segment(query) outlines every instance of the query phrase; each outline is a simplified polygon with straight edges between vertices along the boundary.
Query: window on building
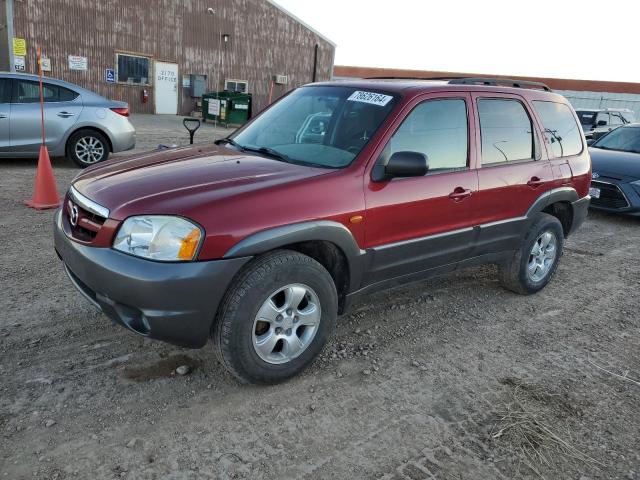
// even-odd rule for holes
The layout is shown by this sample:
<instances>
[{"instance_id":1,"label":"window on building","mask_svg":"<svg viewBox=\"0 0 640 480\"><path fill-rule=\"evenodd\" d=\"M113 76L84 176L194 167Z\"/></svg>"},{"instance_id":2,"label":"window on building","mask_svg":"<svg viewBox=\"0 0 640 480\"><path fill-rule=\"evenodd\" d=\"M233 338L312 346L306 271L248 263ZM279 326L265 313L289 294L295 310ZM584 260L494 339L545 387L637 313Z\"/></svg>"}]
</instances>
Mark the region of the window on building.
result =
<instances>
[{"instance_id":1,"label":"window on building","mask_svg":"<svg viewBox=\"0 0 640 480\"><path fill-rule=\"evenodd\" d=\"M14 103L38 103L40 99L39 83L34 81L18 80L16 83L16 91L14 97ZM51 84L43 83L43 98L45 103L73 101L79 94L71 90Z\"/></svg>"},{"instance_id":2,"label":"window on building","mask_svg":"<svg viewBox=\"0 0 640 480\"><path fill-rule=\"evenodd\" d=\"M468 148L468 128L466 102L462 99L440 99L425 101L414 108L394 134L383 154L391 156L394 152L407 151L423 153L427 156L429 164L429 173L435 173L463 168L467 168Z\"/></svg>"},{"instance_id":3,"label":"window on building","mask_svg":"<svg viewBox=\"0 0 640 480\"><path fill-rule=\"evenodd\" d=\"M556 158L569 156L579 154L582 150L582 133L570 109L567 105L555 102L543 101L533 101L533 105L541 120L547 142L551 147L553 153Z\"/></svg>"},{"instance_id":4,"label":"window on building","mask_svg":"<svg viewBox=\"0 0 640 480\"><path fill-rule=\"evenodd\" d=\"M248 81L229 79L225 81L225 91L244 93L248 92Z\"/></svg>"},{"instance_id":5,"label":"window on building","mask_svg":"<svg viewBox=\"0 0 640 480\"><path fill-rule=\"evenodd\" d=\"M482 164L493 164L537 158L535 136L531 120L522 103L518 100L504 99L494 99L483 98L478 100L478 107L480 122L482 158Z\"/></svg>"},{"instance_id":6,"label":"window on building","mask_svg":"<svg viewBox=\"0 0 640 480\"><path fill-rule=\"evenodd\" d=\"M125 83L133 85L150 85L151 73L151 59L147 57L116 53L117 65L117 78L119 83Z\"/></svg>"}]
</instances>

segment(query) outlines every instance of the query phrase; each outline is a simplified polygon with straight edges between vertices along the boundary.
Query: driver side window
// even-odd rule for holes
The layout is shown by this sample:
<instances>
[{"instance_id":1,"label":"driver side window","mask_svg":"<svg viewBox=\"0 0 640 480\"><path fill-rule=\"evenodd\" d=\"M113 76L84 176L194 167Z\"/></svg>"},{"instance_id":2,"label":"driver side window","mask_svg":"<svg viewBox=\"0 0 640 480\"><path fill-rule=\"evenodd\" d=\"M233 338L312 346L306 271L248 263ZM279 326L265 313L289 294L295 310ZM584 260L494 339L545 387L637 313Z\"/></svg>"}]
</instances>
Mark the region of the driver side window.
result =
<instances>
[{"instance_id":1,"label":"driver side window","mask_svg":"<svg viewBox=\"0 0 640 480\"><path fill-rule=\"evenodd\" d=\"M468 124L466 103L464 99L435 99L425 101L414 108L405 119L388 143L383 153L384 160L388 160L396 152L406 151L422 153L428 157L429 169L427 175L441 172L464 169L468 167Z\"/></svg>"}]
</instances>

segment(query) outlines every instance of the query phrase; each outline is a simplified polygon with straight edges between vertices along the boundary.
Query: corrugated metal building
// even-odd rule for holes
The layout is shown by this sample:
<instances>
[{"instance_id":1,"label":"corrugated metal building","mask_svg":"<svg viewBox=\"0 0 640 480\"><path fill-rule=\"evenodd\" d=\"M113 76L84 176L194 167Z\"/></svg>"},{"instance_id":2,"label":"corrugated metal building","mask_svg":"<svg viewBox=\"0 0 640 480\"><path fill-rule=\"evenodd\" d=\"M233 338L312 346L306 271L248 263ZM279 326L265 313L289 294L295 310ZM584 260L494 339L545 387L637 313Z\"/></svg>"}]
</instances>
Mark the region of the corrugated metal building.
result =
<instances>
[{"instance_id":1,"label":"corrugated metal building","mask_svg":"<svg viewBox=\"0 0 640 480\"><path fill-rule=\"evenodd\" d=\"M267 105L270 95L275 99L289 90L302 84L331 78L335 48L332 42L270 0L0 0L0 70L15 69L36 73L36 48L40 46L51 68L45 75L67 80L111 98L129 102L132 112L188 114L195 106L188 85L191 74L206 75L207 91L228 89L253 93L253 111L259 111ZM26 44L26 52L20 56L21 40ZM143 92L148 93L148 100L143 103Z\"/></svg>"},{"instance_id":2,"label":"corrugated metal building","mask_svg":"<svg viewBox=\"0 0 640 480\"><path fill-rule=\"evenodd\" d=\"M565 79L533 77L509 76L508 78L542 82L546 84L556 92L565 96L575 108L627 108L634 111L637 119L640 119L640 83ZM483 77L506 78L505 76L487 74L433 71L425 71L368 67L342 66L335 66L333 78L338 80L352 78L381 77L445 78L462 77Z\"/></svg>"}]
</instances>

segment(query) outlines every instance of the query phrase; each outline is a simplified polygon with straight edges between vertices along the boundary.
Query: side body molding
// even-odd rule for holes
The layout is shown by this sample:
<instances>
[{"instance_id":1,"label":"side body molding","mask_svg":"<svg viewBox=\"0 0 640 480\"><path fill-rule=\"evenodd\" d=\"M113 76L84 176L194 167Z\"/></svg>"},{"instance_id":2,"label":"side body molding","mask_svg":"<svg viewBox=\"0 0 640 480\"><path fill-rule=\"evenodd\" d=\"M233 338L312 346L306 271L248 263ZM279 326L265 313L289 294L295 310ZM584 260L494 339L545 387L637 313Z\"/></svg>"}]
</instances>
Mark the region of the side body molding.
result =
<instances>
[{"instance_id":1,"label":"side body molding","mask_svg":"<svg viewBox=\"0 0 640 480\"><path fill-rule=\"evenodd\" d=\"M225 253L224 258L231 258L258 255L283 246L308 241L325 241L333 243L342 250L348 262L350 275L349 291L357 290L360 286L365 265L366 252L360 248L350 231L341 223L325 220L318 220L282 226L262 231L251 235L242 240Z\"/></svg>"}]
</instances>

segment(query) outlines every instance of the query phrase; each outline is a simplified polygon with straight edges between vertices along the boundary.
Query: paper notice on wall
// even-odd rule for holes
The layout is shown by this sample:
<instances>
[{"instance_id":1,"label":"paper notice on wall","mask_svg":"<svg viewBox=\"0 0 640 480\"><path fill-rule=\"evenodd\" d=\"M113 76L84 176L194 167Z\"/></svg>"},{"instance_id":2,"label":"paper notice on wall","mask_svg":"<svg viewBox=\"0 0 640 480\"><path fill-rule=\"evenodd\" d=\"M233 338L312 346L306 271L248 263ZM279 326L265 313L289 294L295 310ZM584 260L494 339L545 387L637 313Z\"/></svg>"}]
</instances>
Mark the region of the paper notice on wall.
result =
<instances>
[{"instance_id":1,"label":"paper notice on wall","mask_svg":"<svg viewBox=\"0 0 640 480\"><path fill-rule=\"evenodd\" d=\"M209 99L208 104L208 114L212 116L219 116L220 114L220 100L218 99Z\"/></svg>"},{"instance_id":2,"label":"paper notice on wall","mask_svg":"<svg viewBox=\"0 0 640 480\"><path fill-rule=\"evenodd\" d=\"M87 57L78 56L72 55L68 55L69 69L72 70L79 70L84 71L88 70L88 61Z\"/></svg>"},{"instance_id":3,"label":"paper notice on wall","mask_svg":"<svg viewBox=\"0 0 640 480\"><path fill-rule=\"evenodd\" d=\"M13 52L14 56L22 56L22 57L26 56L26 40L21 38L13 38Z\"/></svg>"},{"instance_id":4,"label":"paper notice on wall","mask_svg":"<svg viewBox=\"0 0 640 480\"><path fill-rule=\"evenodd\" d=\"M17 71L25 71L26 63L25 57L23 56L14 56L14 70Z\"/></svg>"},{"instance_id":5,"label":"paper notice on wall","mask_svg":"<svg viewBox=\"0 0 640 480\"><path fill-rule=\"evenodd\" d=\"M50 58L46 57L42 56L44 57L41 57L41 63L42 71L45 72L50 72L51 70L51 62Z\"/></svg>"}]
</instances>

